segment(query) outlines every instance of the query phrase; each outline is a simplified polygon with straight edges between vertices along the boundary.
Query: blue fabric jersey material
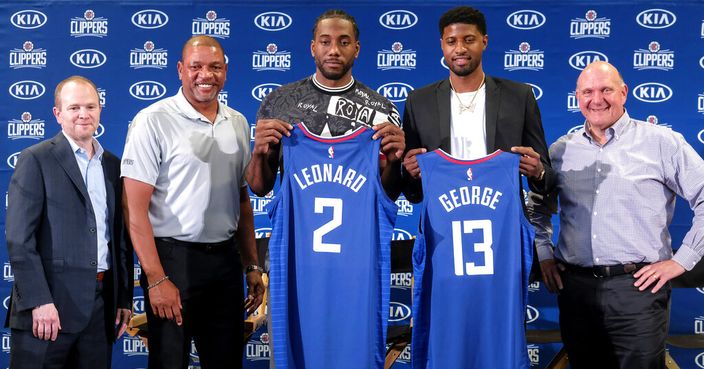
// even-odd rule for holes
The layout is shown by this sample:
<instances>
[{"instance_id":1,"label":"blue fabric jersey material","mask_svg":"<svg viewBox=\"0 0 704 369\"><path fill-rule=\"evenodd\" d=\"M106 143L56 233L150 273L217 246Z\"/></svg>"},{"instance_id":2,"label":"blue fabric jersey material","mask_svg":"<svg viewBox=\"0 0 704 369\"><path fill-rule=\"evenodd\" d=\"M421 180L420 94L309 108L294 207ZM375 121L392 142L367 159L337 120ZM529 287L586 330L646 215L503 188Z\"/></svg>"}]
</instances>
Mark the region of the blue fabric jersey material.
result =
<instances>
[{"instance_id":1,"label":"blue fabric jersey material","mask_svg":"<svg viewBox=\"0 0 704 369\"><path fill-rule=\"evenodd\" d=\"M372 140L373 130L360 128L345 136L330 138L315 136L300 123L282 142L284 172L280 190L268 208L272 224L272 234L269 245L271 271L270 296L271 302L273 353L277 369L332 368L342 369L383 368L387 320L389 312L390 266L390 244L397 211L395 203L385 195L379 176L379 140Z\"/></svg>"},{"instance_id":2,"label":"blue fabric jersey material","mask_svg":"<svg viewBox=\"0 0 704 369\"><path fill-rule=\"evenodd\" d=\"M439 150L418 156L424 194L421 216L421 229L413 251L414 276L415 280L413 308L414 326L412 341L413 369L530 369L524 331L524 318L526 314L528 278L532 259L533 229L525 218L519 193L518 155L498 151L478 160L458 160Z\"/></svg>"}]
</instances>

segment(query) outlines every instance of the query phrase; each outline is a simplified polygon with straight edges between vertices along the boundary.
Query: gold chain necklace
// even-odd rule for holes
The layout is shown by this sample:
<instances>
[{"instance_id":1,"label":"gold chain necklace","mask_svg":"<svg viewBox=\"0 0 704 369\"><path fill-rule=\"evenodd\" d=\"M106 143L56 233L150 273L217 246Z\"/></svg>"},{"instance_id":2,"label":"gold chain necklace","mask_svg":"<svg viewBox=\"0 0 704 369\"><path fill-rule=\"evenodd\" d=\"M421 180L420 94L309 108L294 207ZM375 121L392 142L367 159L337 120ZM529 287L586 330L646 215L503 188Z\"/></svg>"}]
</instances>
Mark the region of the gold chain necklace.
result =
<instances>
[{"instance_id":1,"label":"gold chain necklace","mask_svg":"<svg viewBox=\"0 0 704 369\"><path fill-rule=\"evenodd\" d=\"M459 104L460 114L464 113L466 110L473 113L475 109L475 105L474 101L485 81L485 74L483 74L481 83L476 90L470 101L468 105L463 104L461 98L460 100L459 94L454 87L452 83L451 79L449 79L451 87L454 92Z\"/></svg>"}]
</instances>

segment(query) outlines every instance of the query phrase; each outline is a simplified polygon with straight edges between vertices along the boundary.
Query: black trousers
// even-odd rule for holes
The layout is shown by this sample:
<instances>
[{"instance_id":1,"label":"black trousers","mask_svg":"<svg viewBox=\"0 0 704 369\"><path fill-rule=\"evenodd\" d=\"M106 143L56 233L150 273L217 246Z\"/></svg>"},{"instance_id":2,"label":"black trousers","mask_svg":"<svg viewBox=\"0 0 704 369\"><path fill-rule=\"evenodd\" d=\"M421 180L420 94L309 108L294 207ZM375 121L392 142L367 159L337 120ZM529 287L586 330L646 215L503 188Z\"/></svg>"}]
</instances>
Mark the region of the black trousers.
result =
<instances>
[{"instance_id":1,"label":"black trousers","mask_svg":"<svg viewBox=\"0 0 704 369\"><path fill-rule=\"evenodd\" d=\"M112 337L107 336L112 332L115 316L110 317L106 315L103 291L103 282L96 281L95 300L90 322L81 332L73 333L59 332L56 341L42 340L36 338L31 330L24 330L12 329L10 341L11 348L10 357L10 369L107 369L111 368Z\"/></svg>"},{"instance_id":2,"label":"black trousers","mask_svg":"<svg viewBox=\"0 0 704 369\"><path fill-rule=\"evenodd\" d=\"M198 351L200 365L204 369L221 369L241 368L244 312L243 307L244 295L242 270L238 252L234 241L213 248L170 240L156 239L157 250L163 267L170 279L178 288L181 295L183 324L179 327L174 321L156 317L151 308L147 291L145 291L145 306L148 322L148 346L149 350L148 369L186 369L188 365L192 338ZM142 275L142 285L147 286L146 277Z\"/></svg>"},{"instance_id":3,"label":"black trousers","mask_svg":"<svg viewBox=\"0 0 704 369\"><path fill-rule=\"evenodd\" d=\"M651 293L653 286L642 292L632 285L637 280L630 274L601 278L585 273L567 270L561 274L564 287L557 297L560 311L560 326L562 337L572 369L665 369L665 341L667 336L669 320L669 305L671 290L669 283L656 293Z\"/></svg>"}]
</instances>

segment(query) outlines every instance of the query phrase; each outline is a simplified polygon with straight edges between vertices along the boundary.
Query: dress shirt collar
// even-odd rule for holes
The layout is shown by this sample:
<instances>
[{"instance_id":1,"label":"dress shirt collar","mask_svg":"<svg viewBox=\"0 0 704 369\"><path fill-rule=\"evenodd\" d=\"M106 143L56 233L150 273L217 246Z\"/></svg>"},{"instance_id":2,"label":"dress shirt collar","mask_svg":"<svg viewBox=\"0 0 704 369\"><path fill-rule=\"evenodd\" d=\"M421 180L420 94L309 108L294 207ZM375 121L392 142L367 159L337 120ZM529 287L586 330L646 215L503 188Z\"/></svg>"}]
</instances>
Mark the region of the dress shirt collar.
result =
<instances>
[{"instance_id":1,"label":"dress shirt collar","mask_svg":"<svg viewBox=\"0 0 704 369\"><path fill-rule=\"evenodd\" d=\"M630 120L630 118L626 110L624 108L624 112L620 118L612 125L605 131L608 143L612 138L618 140L626 129ZM583 136L587 138L591 142L595 141L589 129L589 122L585 121L584 125L584 129Z\"/></svg>"},{"instance_id":2,"label":"dress shirt collar","mask_svg":"<svg viewBox=\"0 0 704 369\"><path fill-rule=\"evenodd\" d=\"M62 130L62 134L64 135L68 142L74 154L80 154L87 155L86 150L77 145L75 141L70 137ZM98 160L102 161L102 158L104 151L103 147L100 144L94 137L92 143L94 151L94 157L97 157Z\"/></svg>"}]
</instances>

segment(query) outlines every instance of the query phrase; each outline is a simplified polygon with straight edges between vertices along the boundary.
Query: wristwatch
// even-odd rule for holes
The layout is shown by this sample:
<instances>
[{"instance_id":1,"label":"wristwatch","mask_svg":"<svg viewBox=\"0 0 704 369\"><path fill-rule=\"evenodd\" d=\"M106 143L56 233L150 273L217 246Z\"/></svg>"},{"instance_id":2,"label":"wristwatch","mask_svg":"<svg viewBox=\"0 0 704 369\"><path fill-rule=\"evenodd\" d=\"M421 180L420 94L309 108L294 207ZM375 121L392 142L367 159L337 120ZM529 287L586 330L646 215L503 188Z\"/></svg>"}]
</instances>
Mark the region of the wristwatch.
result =
<instances>
[{"instance_id":1,"label":"wristwatch","mask_svg":"<svg viewBox=\"0 0 704 369\"><path fill-rule=\"evenodd\" d=\"M257 265L253 264L252 265L248 265L245 270L246 275L247 274L253 271L257 271L261 274L265 273L264 272L264 269Z\"/></svg>"}]
</instances>

